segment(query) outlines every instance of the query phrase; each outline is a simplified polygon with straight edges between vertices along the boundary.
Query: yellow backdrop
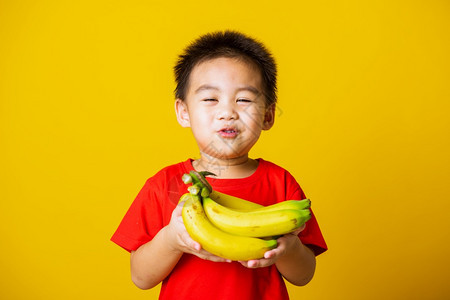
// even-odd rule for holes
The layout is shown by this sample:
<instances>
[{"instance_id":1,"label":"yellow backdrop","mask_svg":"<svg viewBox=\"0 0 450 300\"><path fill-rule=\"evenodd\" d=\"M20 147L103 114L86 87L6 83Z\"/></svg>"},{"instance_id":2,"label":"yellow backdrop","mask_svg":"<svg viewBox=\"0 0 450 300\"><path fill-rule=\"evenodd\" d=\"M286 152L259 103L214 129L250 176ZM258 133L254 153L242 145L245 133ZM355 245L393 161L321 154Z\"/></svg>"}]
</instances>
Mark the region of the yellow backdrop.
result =
<instances>
[{"instance_id":1,"label":"yellow backdrop","mask_svg":"<svg viewBox=\"0 0 450 300\"><path fill-rule=\"evenodd\" d=\"M189 41L208 31L226 29L236 29L260 39L273 51L279 65L279 105L275 127L263 135L250 155L274 161L292 172L311 199L330 250L319 257L316 276L307 287L289 287L292 299L450 299L449 277L450 143L450 5L448 1L265 1L85 1L0 1L0 241L0 299L156 299L160 288L141 292L130 281L128 254L108 240L146 179L164 166L199 155L190 133L177 124L173 110L173 67L176 57Z\"/></svg>"}]
</instances>

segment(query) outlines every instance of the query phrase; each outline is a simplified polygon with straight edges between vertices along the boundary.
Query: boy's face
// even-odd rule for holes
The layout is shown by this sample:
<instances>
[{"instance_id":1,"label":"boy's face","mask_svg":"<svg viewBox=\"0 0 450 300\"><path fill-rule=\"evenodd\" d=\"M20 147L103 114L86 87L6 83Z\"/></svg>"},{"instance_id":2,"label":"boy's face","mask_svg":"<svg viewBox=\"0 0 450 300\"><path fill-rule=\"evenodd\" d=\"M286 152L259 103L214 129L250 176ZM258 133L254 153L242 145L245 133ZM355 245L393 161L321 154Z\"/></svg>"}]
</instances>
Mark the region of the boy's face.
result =
<instances>
[{"instance_id":1,"label":"boy's face","mask_svg":"<svg viewBox=\"0 0 450 300\"><path fill-rule=\"evenodd\" d=\"M274 106L266 107L263 91L261 75L257 67L242 60L231 58L220 57L202 62L193 69L191 73L185 101L177 99L175 106L178 120L183 127L190 127L196 140L201 152L213 158L230 159L246 156L259 137L262 130L267 130L272 127L274 119Z\"/></svg>"}]
</instances>

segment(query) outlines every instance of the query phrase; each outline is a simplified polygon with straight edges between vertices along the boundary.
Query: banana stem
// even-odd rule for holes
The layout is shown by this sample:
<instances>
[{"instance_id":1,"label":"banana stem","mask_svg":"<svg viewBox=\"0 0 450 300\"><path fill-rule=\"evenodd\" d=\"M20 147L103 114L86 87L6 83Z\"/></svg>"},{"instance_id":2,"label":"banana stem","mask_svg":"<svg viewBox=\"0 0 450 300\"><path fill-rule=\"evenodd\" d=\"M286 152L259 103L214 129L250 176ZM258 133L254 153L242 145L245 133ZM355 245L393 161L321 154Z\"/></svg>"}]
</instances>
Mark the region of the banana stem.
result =
<instances>
[{"instance_id":1,"label":"banana stem","mask_svg":"<svg viewBox=\"0 0 450 300\"><path fill-rule=\"evenodd\" d=\"M202 186L206 187L209 191L210 192L212 192L212 188L211 186L205 178L203 174L210 174L215 175L212 173L207 171L197 172L193 170L189 172L191 176L193 181L194 182L202 184Z\"/></svg>"},{"instance_id":2,"label":"banana stem","mask_svg":"<svg viewBox=\"0 0 450 300\"><path fill-rule=\"evenodd\" d=\"M192 183L192 176L188 174L184 173L186 174L183 174L181 180L182 178L183 183L187 184Z\"/></svg>"},{"instance_id":3,"label":"banana stem","mask_svg":"<svg viewBox=\"0 0 450 300\"><path fill-rule=\"evenodd\" d=\"M211 172L207 171L201 171L197 173L201 174L203 177L210 176L217 176L217 175Z\"/></svg>"},{"instance_id":4,"label":"banana stem","mask_svg":"<svg viewBox=\"0 0 450 300\"><path fill-rule=\"evenodd\" d=\"M210 191L207 187L203 187L201 190L201 197L204 198L209 196L210 195Z\"/></svg>"},{"instance_id":5,"label":"banana stem","mask_svg":"<svg viewBox=\"0 0 450 300\"><path fill-rule=\"evenodd\" d=\"M201 191L202 190L202 186L199 184L197 183L190 186L187 188L190 193L194 195L198 195Z\"/></svg>"},{"instance_id":6,"label":"banana stem","mask_svg":"<svg viewBox=\"0 0 450 300\"><path fill-rule=\"evenodd\" d=\"M186 184L193 183L192 186L188 187L188 190L191 194L196 195L200 194L201 197L208 197L212 191L212 187L211 186L205 178L205 176L211 175L216 176L213 172L205 171L197 172L193 170L188 174L183 174L181 180Z\"/></svg>"}]
</instances>

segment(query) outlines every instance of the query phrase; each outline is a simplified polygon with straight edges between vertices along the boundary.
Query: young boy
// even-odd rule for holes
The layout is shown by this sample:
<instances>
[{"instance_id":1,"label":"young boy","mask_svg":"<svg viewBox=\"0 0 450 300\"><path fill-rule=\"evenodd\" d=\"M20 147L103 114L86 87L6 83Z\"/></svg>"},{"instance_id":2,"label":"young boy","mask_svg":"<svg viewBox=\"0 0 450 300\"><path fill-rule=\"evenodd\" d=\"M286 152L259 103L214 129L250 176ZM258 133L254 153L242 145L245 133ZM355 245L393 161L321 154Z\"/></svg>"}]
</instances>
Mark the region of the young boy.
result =
<instances>
[{"instance_id":1,"label":"young boy","mask_svg":"<svg viewBox=\"0 0 450 300\"><path fill-rule=\"evenodd\" d=\"M214 172L218 177L207 177L213 189L228 194L265 205L291 199L300 200L306 198L298 183L286 170L265 160L249 158L248 153L259 138L261 131L270 129L274 123L276 98L276 65L271 55L262 44L238 32L226 31L204 35L191 44L179 58L175 71L177 85L175 107L177 119L182 127L190 127L200 150L200 158L186 161L164 168L148 180L132 204L111 240L131 252L131 273L133 282L141 289L149 289L162 282L160 299L289 299L283 278L295 285L305 285L312 279L315 269L315 256L325 251L327 247L314 216L300 231L278 238L278 247L265 253L264 258L248 261L232 262L205 251L200 244L191 239L185 228L181 216L182 205L176 205L181 195L187 192L187 187L181 180L182 175L192 170Z\"/></svg>"}]
</instances>

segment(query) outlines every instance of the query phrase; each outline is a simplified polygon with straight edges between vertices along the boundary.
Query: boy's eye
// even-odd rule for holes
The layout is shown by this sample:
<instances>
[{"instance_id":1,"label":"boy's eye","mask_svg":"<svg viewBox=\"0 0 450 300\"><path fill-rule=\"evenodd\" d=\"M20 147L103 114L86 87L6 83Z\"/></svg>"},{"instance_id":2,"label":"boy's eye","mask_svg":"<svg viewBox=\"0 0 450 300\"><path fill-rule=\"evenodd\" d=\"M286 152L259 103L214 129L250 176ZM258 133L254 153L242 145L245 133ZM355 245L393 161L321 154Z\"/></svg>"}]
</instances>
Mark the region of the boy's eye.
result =
<instances>
[{"instance_id":1,"label":"boy's eye","mask_svg":"<svg viewBox=\"0 0 450 300\"><path fill-rule=\"evenodd\" d=\"M237 103L238 102L248 103L252 101L251 100L243 98L239 98L241 99L237 99Z\"/></svg>"},{"instance_id":2,"label":"boy's eye","mask_svg":"<svg viewBox=\"0 0 450 300\"><path fill-rule=\"evenodd\" d=\"M205 98L207 99L203 99L203 101L207 102L211 102L218 101L216 99L212 98Z\"/></svg>"}]
</instances>

